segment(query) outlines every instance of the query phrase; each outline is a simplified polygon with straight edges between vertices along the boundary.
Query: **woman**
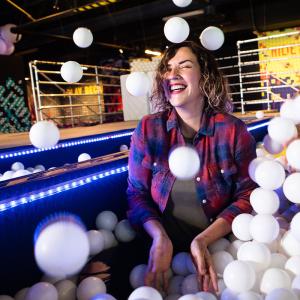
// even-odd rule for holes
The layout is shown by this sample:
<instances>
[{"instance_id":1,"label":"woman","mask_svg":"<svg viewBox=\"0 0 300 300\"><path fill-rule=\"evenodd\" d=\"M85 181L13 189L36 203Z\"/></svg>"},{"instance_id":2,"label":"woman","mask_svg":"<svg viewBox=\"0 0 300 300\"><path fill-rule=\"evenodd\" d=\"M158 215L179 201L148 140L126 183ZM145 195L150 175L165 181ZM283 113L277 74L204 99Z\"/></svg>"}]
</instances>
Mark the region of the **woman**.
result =
<instances>
[{"instance_id":1,"label":"woman","mask_svg":"<svg viewBox=\"0 0 300 300\"><path fill-rule=\"evenodd\" d=\"M237 214L251 212L249 197L255 185L248 176L248 165L255 156L255 142L242 121L230 115L231 106L225 81L217 68L216 62L210 53L194 42L188 41L173 45L167 49L158 67L155 83L156 88L151 97L153 104L162 111L146 116L140 121L133 135L130 150L128 188L127 192L129 205L128 217L135 228L144 228L152 239L145 284L161 289L167 286L167 270L169 269L173 253L177 251L190 251L198 273L203 290L207 290L212 286L217 291L217 277L208 248L209 244L230 233L232 221ZM169 151L175 146L182 146L190 143L199 154L201 166L196 178L190 181L179 181L171 174L168 164Z\"/></svg>"}]
</instances>

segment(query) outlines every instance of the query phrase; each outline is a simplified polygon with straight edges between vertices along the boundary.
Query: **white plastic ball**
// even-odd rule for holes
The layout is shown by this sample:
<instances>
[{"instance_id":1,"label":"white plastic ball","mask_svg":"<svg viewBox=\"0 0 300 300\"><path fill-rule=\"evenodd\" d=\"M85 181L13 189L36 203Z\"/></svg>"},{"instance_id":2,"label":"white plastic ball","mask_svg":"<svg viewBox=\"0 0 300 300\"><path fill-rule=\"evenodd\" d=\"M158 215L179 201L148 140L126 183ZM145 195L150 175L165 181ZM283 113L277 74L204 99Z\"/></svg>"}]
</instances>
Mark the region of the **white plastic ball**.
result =
<instances>
[{"instance_id":1,"label":"white plastic ball","mask_svg":"<svg viewBox=\"0 0 300 300\"><path fill-rule=\"evenodd\" d=\"M201 291L201 292L196 293L196 296L200 298L202 300L217 300L217 297L213 294L209 292L205 292Z\"/></svg>"},{"instance_id":2,"label":"white plastic ball","mask_svg":"<svg viewBox=\"0 0 300 300\"><path fill-rule=\"evenodd\" d=\"M28 170L20 169L22 170L19 170L15 172L14 173L12 176L12 178L15 178L25 176L31 174Z\"/></svg>"},{"instance_id":3,"label":"white plastic ball","mask_svg":"<svg viewBox=\"0 0 300 300\"><path fill-rule=\"evenodd\" d=\"M186 20L182 18L178 17L172 17L165 23L164 28L164 34L165 36L170 42L175 43L180 43L187 39L189 35L190 29L188 24Z\"/></svg>"},{"instance_id":4,"label":"white plastic ball","mask_svg":"<svg viewBox=\"0 0 300 300\"><path fill-rule=\"evenodd\" d=\"M224 41L224 34L222 30L217 27L213 26L209 26L202 31L200 35L200 41L203 47L209 50L216 50L220 48L223 45Z\"/></svg>"},{"instance_id":5,"label":"white plastic ball","mask_svg":"<svg viewBox=\"0 0 300 300\"><path fill-rule=\"evenodd\" d=\"M25 299L28 300L58 300L58 294L56 289L52 284L44 282L40 282L33 285L33 286L28 289Z\"/></svg>"},{"instance_id":6,"label":"white plastic ball","mask_svg":"<svg viewBox=\"0 0 300 300\"><path fill-rule=\"evenodd\" d=\"M223 278L225 283L228 288L234 292L241 293L239 292L244 292L250 290L254 285L256 277L255 271L251 265L245 262L241 261L233 261L227 265L224 271Z\"/></svg>"},{"instance_id":7,"label":"white plastic ball","mask_svg":"<svg viewBox=\"0 0 300 300\"><path fill-rule=\"evenodd\" d=\"M237 298L238 292L235 292L229 289L230 288L225 288L222 292L220 296L220 300L237 300Z\"/></svg>"},{"instance_id":8,"label":"white plastic ball","mask_svg":"<svg viewBox=\"0 0 300 300\"><path fill-rule=\"evenodd\" d=\"M181 292L183 295L188 294L194 294L201 290L202 288L200 282L198 281L197 274L189 274L191 275L187 275L184 279L181 286Z\"/></svg>"},{"instance_id":9,"label":"white plastic ball","mask_svg":"<svg viewBox=\"0 0 300 300\"><path fill-rule=\"evenodd\" d=\"M256 114L255 115L257 119L261 119L264 118L264 111L256 111Z\"/></svg>"},{"instance_id":10,"label":"white plastic ball","mask_svg":"<svg viewBox=\"0 0 300 300\"><path fill-rule=\"evenodd\" d=\"M244 292L239 294L238 293L237 300L263 300L263 297L259 294L255 292L251 291L246 291L248 292Z\"/></svg>"},{"instance_id":11,"label":"white plastic ball","mask_svg":"<svg viewBox=\"0 0 300 300\"><path fill-rule=\"evenodd\" d=\"M284 182L283 186L283 190L284 194L289 201L299 204L300 202L300 189L299 191L300 183L300 172L298 172L289 175Z\"/></svg>"},{"instance_id":12,"label":"white plastic ball","mask_svg":"<svg viewBox=\"0 0 300 300\"><path fill-rule=\"evenodd\" d=\"M89 300L97 294L102 293L106 293L106 286L104 282L100 278L90 276L92 277L88 277L81 281L77 288L76 292L78 300Z\"/></svg>"},{"instance_id":13,"label":"white plastic ball","mask_svg":"<svg viewBox=\"0 0 300 300\"><path fill-rule=\"evenodd\" d=\"M269 266L269 268L277 268L284 269L285 264L288 258L283 254L281 253L271 253L271 260Z\"/></svg>"},{"instance_id":14,"label":"white plastic ball","mask_svg":"<svg viewBox=\"0 0 300 300\"><path fill-rule=\"evenodd\" d=\"M234 260L234 259L231 254L225 251L221 251L213 253L211 257L212 257L213 264L215 268L215 270L218 276L222 276L224 271L224 270L228 264Z\"/></svg>"},{"instance_id":15,"label":"white plastic ball","mask_svg":"<svg viewBox=\"0 0 300 300\"><path fill-rule=\"evenodd\" d=\"M96 230L91 230L87 232L88 239L89 241L90 251L90 255L95 255L101 252L104 248L105 243L103 235L100 231Z\"/></svg>"},{"instance_id":16,"label":"white plastic ball","mask_svg":"<svg viewBox=\"0 0 300 300\"><path fill-rule=\"evenodd\" d=\"M128 146L125 144L124 144L120 146L120 151L124 151L128 150Z\"/></svg>"},{"instance_id":17,"label":"white plastic ball","mask_svg":"<svg viewBox=\"0 0 300 300\"><path fill-rule=\"evenodd\" d=\"M298 276L295 276L292 282L292 284L291 288L295 290L300 290L300 275L296 275Z\"/></svg>"},{"instance_id":18,"label":"white plastic ball","mask_svg":"<svg viewBox=\"0 0 300 300\"><path fill-rule=\"evenodd\" d=\"M293 276L295 276L300 275L300 255L296 255L298 256L293 256L289 258L286 262L285 266L285 270L286 270L290 271Z\"/></svg>"},{"instance_id":19,"label":"white plastic ball","mask_svg":"<svg viewBox=\"0 0 300 300\"><path fill-rule=\"evenodd\" d=\"M37 148L50 148L56 145L60 138L60 134L59 130L55 124L51 121L39 121L32 126L29 133L29 137L32 144L34 146Z\"/></svg>"},{"instance_id":20,"label":"white plastic ball","mask_svg":"<svg viewBox=\"0 0 300 300\"><path fill-rule=\"evenodd\" d=\"M300 122L300 102L299 100L300 98L295 98L297 99L289 99L285 100L280 109L280 116L284 118L292 120L295 124L299 124Z\"/></svg>"},{"instance_id":21,"label":"white plastic ball","mask_svg":"<svg viewBox=\"0 0 300 300\"><path fill-rule=\"evenodd\" d=\"M282 144L275 141L271 139L269 135L268 134L264 137L263 141L264 147L268 153L273 154L277 154L283 151L284 148Z\"/></svg>"},{"instance_id":22,"label":"white plastic ball","mask_svg":"<svg viewBox=\"0 0 300 300\"><path fill-rule=\"evenodd\" d=\"M200 165L200 161L199 156L195 149L191 147L181 146L176 148L172 151L171 152L169 156L169 165L171 173L176 177L181 180L188 180L194 178L195 176L199 171Z\"/></svg>"},{"instance_id":23,"label":"white plastic ball","mask_svg":"<svg viewBox=\"0 0 300 300\"><path fill-rule=\"evenodd\" d=\"M19 162L16 162L12 164L11 169L13 171L24 170L24 166L23 163Z\"/></svg>"},{"instance_id":24,"label":"white plastic ball","mask_svg":"<svg viewBox=\"0 0 300 300\"><path fill-rule=\"evenodd\" d=\"M167 293L170 294L181 294L181 286L184 279L184 276L180 275L176 275L172 277L169 282L168 287Z\"/></svg>"},{"instance_id":25,"label":"white plastic ball","mask_svg":"<svg viewBox=\"0 0 300 300\"><path fill-rule=\"evenodd\" d=\"M258 242L265 243L269 243L276 239L279 233L279 229L280 229L278 221L272 215L260 214L259 215L255 215L251 221L250 226L250 233L254 240Z\"/></svg>"},{"instance_id":26,"label":"white plastic ball","mask_svg":"<svg viewBox=\"0 0 300 300\"><path fill-rule=\"evenodd\" d=\"M208 247L210 254L212 254L216 252L222 251L226 251L226 248L230 245L230 241L225 238L221 238L217 240L209 245Z\"/></svg>"},{"instance_id":27,"label":"white plastic ball","mask_svg":"<svg viewBox=\"0 0 300 300\"><path fill-rule=\"evenodd\" d=\"M250 177L253 181L257 181L255 179L255 172L259 164L260 164L265 161L266 161L268 160L264 157L258 157L254 159L253 159L250 163L248 167L248 173Z\"/></svg>"},{"instance_id":28,"label":"white plastic ball","mask_svg":"<svg viewBox=\"0 0 300 300\"><path fill-rule=\"evenodd\" d=\"M135 238L136 234L132 227L127 219L124 219L117 224L115 228L115 235L118 240L122 242L129 242L133 240Z\"/></svg>"},{"instance_id":29,"label":"white plastic ball","mask_svg":"<svg viewBox=\"0 0 300 300\"><path fill-rule=\"evenodd\" d=\"M291 233L294 237L295 238L300 242L300 229L299 231L300 225L300 212L298 213L293 217L290 225L290 229Z\"/></svg>"},{"instance_id":30,"label":"white plastic ball","mask_svg":"<svg viewBox=\"0 0 300 300\"><path fill-rule=\"evenodd\" d=\"M45 167L43 165L39 164L40 165L37 165L33 168L36 170L45 171Z\"/></svg>"},{"instance_id":31,"label":"white plastic ball","mask_svg":"<svg viewBox=\"0 0 300 300\"><path fill-rule=\"evenodd\" d=\"M134 290L129 296L128 300L136 300L140 299L149 300L163 300L163 299L160 293L155 289L151 287L146 286L142 286Z\"/></svg>"},{"instance_id":32,"label":"white plastic ball","mask_svg":"<svg viewBox=\"0 0 300 300\"><path fill-rule=\"evenodd\" d=\"M83 70L80 64L75 61L66 61L61 67L61 68L60 72L62 77L66 82L71 83L75 83L81 80L81 79L83 75Z\"/></svg>"},{"instance_id":33,"label":"white plastic ball","mask_svg":"<svg viewBox=\"0 0 300 300\"><path fill-rule=\"evenodd\" d=\"M242 246L240 245L244 244L244 241L238 240L233 241L227 248L226 251L231 254L234 259L238 258L237 257L237 255L238 249Z\"/></svg>"},{"instance_id":34,"label":"white plastic ball","mask_svg":"<svg viewBox=\"0 0 300 300\"><path fill-rule=\"evenodd\" d=\"M114 247L118 245L118 243L114 235L110 230L103 229L99 230L102 235L103 235L104 239L104 249L108 249L112 247Z\"/></svg>"},{"instance_id":35,"label":"white plastic ball","mask_svg":"<svg viewBox=\"0 0 300 300\"><path fill-rule=\"evenodd\" d=\"M245 242L239 249L237 253L237 256L238 260L246 261L251 262L255 270L255 271L259 272L265 270L269 265L271 261L271 253L269 249L265 244L254 241L249 241L251 242Z\"/></svg>"},{"instance_id":36,"label":"white plastic ball","mask_svg":"<svg viewBox=\"0 0 300 300\"><path fill-rule=\"evenodd\" d=\"M191 4L192 0L172 0L175 5L182 8L185 7L186 7Z\"/></svg>"},{"instance_id":37,"label":"white plastic ball","mask_svg":"<svg viewBox=\"0 0 300 300\"><path fill-rule=\"evenodd\" d=\"M285 173L284 169L282 165L275 161L268 160L263 162L258 165L255 171L255 179L257 184L263 188L266 189L274 190L280 188L283 183L285 179Z\"/></svg>"},{"instance_id":38,"label":"white plastic ball","mask_svg":"<svg viewBox=\"0 0 300 300\"><path fill-rule=\"evenodd\" d=\"M5 172L4 172L1 178L0 177L0 181L2 181L7 180L12 178L14 173L16 172L10 170Z\"/></svg>"},{"instance_id":39,"label":"white plastic ball","mask_svg":"<svg viewBox=\"0 0 300 300\"><path fill-rule=\"evenodd\" d=\"M260 188L255 188L251 193L250 198L250 202L254 210L257 214L273 214L278 210L280 203L278 195L273 191Z\"/></svg>"},{"instance_id":40,"label":"white plastic ball","mask_svg":"<svg viewBox=\"0 0 300 300\"><path fill-rule=\"evenodd\" d=\"M199 297L195 296L197 295L191 294L187 294L182 296L177 300L199 300Z\"/></svg>"},{"instance_id":41,"label":"white plastic ball","mask_svg":"<svg viewBox=\"0 0 300 300\"><path fill-rule=\"evenodd\" d=\"M0 28L0 35L4 41L11 44L16 43L21 40L22 35L15 33L13 33L10 29L18 27L14 24L6 24L1 27Z\"/></svg>"},{"instance_id":42,"label":"white plastic ball","mask_svg":"<svg viewBox=\"0 0 300 300\"><path fill-rule=\"evenodd\" d=\"M62 280L56 283L55 284L55 288L57 289L58 295L58 299L61 300L72 300L76 299L76 284L70 280Z\"/></svg>"},{"instance_id":43,"label":"white plastic ball","mask_svg":"<svg viewBox=\"0 0 300 300\"><path fill-rule=\"evenodd\" d=\"M252 221L253 217L251 214L243 213L244 214L239 214L239 215L235 217L232 223L232 231L235 236L240 240L244 241L248 241L252 239L252 237L250 233L250 222Z\"/></svg>"},{"instance_id":44,"label":"white plastic ball","mask_svg":"<svg viewBox=\"0 0 300 300\"><path fill-rule=\"evenodd\" d=\"M111 211L103 211L97 215L96 220L96 225L98 229L104 229L112 231L114 230L118 222L118 218L117 218L116 214Z\"/></svg>"},{"instance_id":45,"label":"white plastic ball","mask_svg":"<svg viewBox=\"0 0 300 300\"><path fill-rule=\"evenodd\" d=\"M185 276L189 274L189 270L188 270L186 262L188 258L189 254L185 252L180 252L173 257L172 264L172 269L175 274L181 275Z\"/></svg>"},{"instance_id":46,"label":"white plastic ball","mask_svg":"<svg viewBox=\"0 0 300 300\"><path fill-rule=\"evenodd\" d=\"M278 288L271 291L266 295L265 300L298 300L297 295L292 291L287 288Z\"/></svg>"},{"instance_id":47,"label":"white plastic ball","mask_svg":"<svg viewBox=\"0 0 300 300\"><path fill-rule=\"evenodd\" d=\"M86 48L90 46L92 44L93 40L93 35L91 31L87 28L83 27L80 27L76 29L73 34L73 40L76 45L81 48Z\"/></svg>"},{"instance_id":48,"label":"white plastic ball","mask_svg":"<svg viewBox=\"0 0 300 300\"><path fill-rule=\"evenodd\" d=\"M86 161L91 159L91 156L87 153L81 153L78 157L77 161L80 162Z\"/></svg>"},{"instance_id":49,"label":"white plastic ball","mask_svg":"<svg viewBox=\"0 0 300 300\"><path fill-rule=\"evenodd\" d=\"M300 241L299 241L295 238L291 232L292 231L287 231L283 236L281 239L280 244L280 252L289 256L291 256L300 255Z\"/></svg>"},{"instance_id":50,"label":"white plastic ball","mask_svg":"<svg viewBox=\"0 0 300 300\"><path fill-rule=\"evenodd\" d=\"M275 268L268 268L264 273L261 281L260 288L261 292L267 294L271 292L273 290L279 288L285 288L289 289L291 286L291 281L290 277L287 272L281 269Z\"/></svg>"},{"instance_id":51,"label":"white plastic ball","mask_svg":"<svg viewBox=\"0 0 300 300\"><path fill-rule=\"evenodd\" d=\"M131 72L133 73L129 74L127 78L125 83L127 91L132 95L137 97L141 96L145 96L149 93L150 89L150 80L147 74L143 72Z\"/></svg>"},{"instance_id":52,"label":"white plastic ball","mask_svg":"<svg viewBox=\"0 0 300 300\"><path fill-rule=\"evenodd\" d=\"M94 296L95 297L90 298L90 300L117 300L116 298L109 294L105 293L99 293Z\"/></svg>"},{"instance_id":53,"label":"white plastic ball","mask_svg":"<svg viewBox=\"0 0 300 300\"><path fill-rule=\"evenodd\" d=\"M132 288L135 289L139 287L144 286L144 281L145 275L147 271L147 265L145 264L141 264L136 266L131 270L129 277L129 281L131 285Z\"/></svg>"},{"instance_id":54,"label":"white plastic ball","mask_svg":"<svg viewBox=\"0 0 300 300\"><path fill-rule=\"evenodd\" d=\"M195 265L190 254L189 253L186 257L186 266L189 272L189 273L194 274L198 273L197 272L196 266Z\"/></svg>"},{"instance_id":55,"label":"white plastic ball","mask_svg":"<svg viewBox=\"0 0 300 300\"><path fill-rule=\"evenodd\" d=\"M20 290L14 295L14 299L17 300L25 300L25 295L26 297L27 291L30 289L28 288L24 288Z\"/></svg>"},{"instance_id":56,"label":"white plastic ball","mask_svg":"<svg viewBox=\"0 0 300 300\"><path fill-rule=\"evenodd\" d=\"M41 230L36 239L34 249L35 258L38 265L42 271L51 276L69 276L78 273L86 262L89 254L89 243L87 235L82 225L71 219L66 218L55 222L51 222Z\"/></svg>"},{"instance_id":57,"label":"white plastic ball","mask_svg":"<svg viewBox=\"0 0 300 300\"><path fill-rule=\"evenodd\" d=\"M297 136L297 130L295 124L289 119L284 118L280 117L274 117L270 122L268 126L268 133L271 139L281 144L284 144L288 142Z\"/></svg>"},{"instance_id":58,"label":"white plastic ball","mask_svg":"<svg viewBox=\"0 0 300 300\"><path fill-rule=\"evenodd\" d=\"M288 145L288 146L286 150L286 157L289 165L293 168L298 171L300 171L300 154L299 156L300 150L300 139L298 139L293 141Z\"/></svg>"}]
</instances>

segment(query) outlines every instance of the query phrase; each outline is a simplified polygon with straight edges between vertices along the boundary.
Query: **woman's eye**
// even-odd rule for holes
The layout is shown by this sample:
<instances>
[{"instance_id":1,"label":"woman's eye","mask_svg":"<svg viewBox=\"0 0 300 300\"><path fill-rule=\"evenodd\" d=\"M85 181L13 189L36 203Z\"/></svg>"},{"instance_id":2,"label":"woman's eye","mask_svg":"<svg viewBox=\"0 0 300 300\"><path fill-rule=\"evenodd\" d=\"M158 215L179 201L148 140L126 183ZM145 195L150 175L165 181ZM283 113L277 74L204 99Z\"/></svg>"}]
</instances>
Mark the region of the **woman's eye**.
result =
<instances>
[{"instance_id":1,"label":"woman's eye","mask_svg":"<svg viewBox=\"0 0 300 300\"><path fill-rule=\"evenodd\" d=\"M191 68L191 66L189 65L182 65L181 68Z\"/></svg>"}]
</instances>

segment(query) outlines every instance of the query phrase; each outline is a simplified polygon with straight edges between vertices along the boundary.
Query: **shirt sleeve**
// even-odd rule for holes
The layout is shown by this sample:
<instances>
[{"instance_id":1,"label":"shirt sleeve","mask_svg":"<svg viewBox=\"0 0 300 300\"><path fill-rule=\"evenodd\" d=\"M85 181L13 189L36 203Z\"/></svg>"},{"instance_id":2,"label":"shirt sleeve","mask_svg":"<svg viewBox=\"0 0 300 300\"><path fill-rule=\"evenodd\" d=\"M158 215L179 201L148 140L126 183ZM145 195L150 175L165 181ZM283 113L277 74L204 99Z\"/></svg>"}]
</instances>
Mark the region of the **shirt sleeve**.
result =
<instances>
[{"instance_id":1,"label":"shirt sleeve","mask_svg":"<svg viewBox=\"0 0 300 300\"><path fill-rule=\"evenodd\" d=\"M298 204L292 204L294 205L290 205L282 214L281 212L281 216L287 220L289 222L291 222L292 218L298 213L300 212L300 205Z\"/></svg>"},{"instance_id":2,"label":"shirt sleeve","mask_svg":"<svg viewBox=\"0 0 300 300\"><path fill-rule=\"evenodd\" d=\"M248 173L248 167L250 163L256 156L256 143L254 137L249 133L245 124L240 121L242 123L238 123L236 129L234 151L234 157L235 163L237 167L237 172L234 178L234 188L232 196L232 200L231 204L220 213L218 217L221 217L228 221L231 224L234 218L238 215L242 213L251 213L252 209L249 199L251 193L257 186L255 182L253 182Z\"/></svg>"},{"instance_id":3,"label":"shirt sleeve","mask_svg":"<svg viewBox=\"0 0 300 300\"><path fill-rule=\"evenodd\" d=\"M144 137L142 130L143 126L142 121L138 125L132 136L131 141L129 157L129 170L127 194L128 206L127 216L131 224L136 230L140 230L145 222L152 219L160 220L159 210L156 204L151 197L151 192L152 170L143 165L143 161L146 155L149 155L145 146L147 142Z\"/></svg>"}]
</instances>

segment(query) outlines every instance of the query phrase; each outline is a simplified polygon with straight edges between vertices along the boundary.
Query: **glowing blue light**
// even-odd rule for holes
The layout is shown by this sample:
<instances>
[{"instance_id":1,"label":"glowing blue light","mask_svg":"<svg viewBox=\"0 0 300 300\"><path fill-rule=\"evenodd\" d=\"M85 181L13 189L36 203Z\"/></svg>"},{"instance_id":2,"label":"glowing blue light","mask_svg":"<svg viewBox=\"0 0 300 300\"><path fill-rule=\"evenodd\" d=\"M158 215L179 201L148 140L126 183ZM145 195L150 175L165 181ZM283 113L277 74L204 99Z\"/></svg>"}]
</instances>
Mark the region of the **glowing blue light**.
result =
<instances>
[{"instance_id":1,"label":"glowing blue light","mask_svg":"<svg viewBox=\"0 0 300 300\"><path fill-rule=\"evenodd\" d=\"M250 126L246 129L249 131L256 130L256 129L264 127L269 125L270 121L267 122L251 126Z\"/></svg>"},{"instance_id":2,"label":"glowing blue light","mask_svg":"<svg viewBox=\"0 0 300 300\"><path fill-rule=\"evenodd\" d=\"M108 135L97 138L93 138L85 139L82 138L76 141L61 143L53 147L39 149L31 147L30 149L25 149L21 151L17 152L9 153L4 153L0 155L0 159L4 159L13 157L17 156L21 156L35 153L54 150L61 148L71 147L84 144L98 142L105 141L111 139L121 138L123 137L130 136L134 133L131 129L130 131L123 133L111 135Z\"/></svg>"}]
</instances>

